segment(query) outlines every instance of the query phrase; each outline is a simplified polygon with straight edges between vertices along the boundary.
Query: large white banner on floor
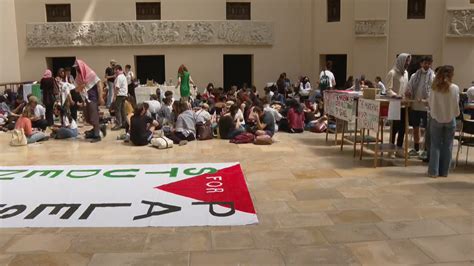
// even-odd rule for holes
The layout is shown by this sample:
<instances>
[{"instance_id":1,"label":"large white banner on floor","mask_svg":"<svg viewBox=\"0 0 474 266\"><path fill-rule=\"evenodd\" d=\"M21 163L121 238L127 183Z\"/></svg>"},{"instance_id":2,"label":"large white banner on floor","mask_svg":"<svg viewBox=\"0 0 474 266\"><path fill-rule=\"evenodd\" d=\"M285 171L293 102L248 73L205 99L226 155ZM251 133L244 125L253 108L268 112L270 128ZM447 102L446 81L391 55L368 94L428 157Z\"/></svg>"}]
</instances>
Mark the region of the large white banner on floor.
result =
<instances>
[{"instance_id":1,"label":"large white banner on floor","mask_svg":"<svg viewBox=\"0 0 474 266\"><path fill-rule=\"evenodd\" d=\"M0 227L9 228L36 227L138 227L161 226L213 226L242 225L259 223L240 165L236 163L211 163L207 164L130 165L52 166L16 166L0 167Z\"/></svg>"}]
</instances>

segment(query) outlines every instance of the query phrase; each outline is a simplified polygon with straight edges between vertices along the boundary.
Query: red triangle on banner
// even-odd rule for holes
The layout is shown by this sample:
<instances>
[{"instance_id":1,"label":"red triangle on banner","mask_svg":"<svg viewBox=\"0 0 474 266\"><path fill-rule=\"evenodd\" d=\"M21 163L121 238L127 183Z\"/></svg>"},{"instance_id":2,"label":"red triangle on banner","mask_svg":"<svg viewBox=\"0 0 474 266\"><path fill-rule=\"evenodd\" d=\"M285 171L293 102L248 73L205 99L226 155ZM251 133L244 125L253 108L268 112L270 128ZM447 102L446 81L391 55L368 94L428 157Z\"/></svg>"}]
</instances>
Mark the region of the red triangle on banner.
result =
<instances>
[{"instance_id":1,"label":"red triangle on banner","mask_svg":"<svg viewBox=\"0 0 474 266\"><path fill-rule=\"evenodd\" d=\"M215 173L211 174L205 174L172 183L166 184L155 188L178 195L184 196L205 202L233 202L235 209L243 212L255 214L256 213L244 177L242 170L239 164L219 170ZM223 207L229 207L224 205L223 205Z\"/></svg>"}]
</instances>

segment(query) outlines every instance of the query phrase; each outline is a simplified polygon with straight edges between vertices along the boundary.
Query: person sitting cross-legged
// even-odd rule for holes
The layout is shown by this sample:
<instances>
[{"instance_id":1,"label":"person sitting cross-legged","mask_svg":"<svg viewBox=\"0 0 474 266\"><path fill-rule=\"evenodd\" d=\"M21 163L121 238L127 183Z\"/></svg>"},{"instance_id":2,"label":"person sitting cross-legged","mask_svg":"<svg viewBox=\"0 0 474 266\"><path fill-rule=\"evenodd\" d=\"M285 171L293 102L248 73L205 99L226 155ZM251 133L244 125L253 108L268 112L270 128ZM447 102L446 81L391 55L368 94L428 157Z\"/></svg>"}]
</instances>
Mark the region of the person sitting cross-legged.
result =
<instances>
[{"instance_id":1,"label":"person sitting cross-legged","mask_svg":"<svg viewBox=\"0 0 474 266\"><path fill-rule=\"evenodd\" d=\"M263 111L262 108L258 107L254 107L253 111L256 115L255 114L256 119L257 131L254 133L258 136L269 135L267 136L273 137L273 136L275 132L275 121L273 116L270 112L266 111Z\"/></svg>"},{"instance_id":2,"label":"person sitting cross-legged","mask_svg":"<svg viewBox=\"0 0 474 266\"><path fill-rule=\"evenodd\" d=\"M26 107L23 111L23 112L19 118L18 119L15 125L15 129L22 129L27 139L27 143L29 144L41 141L48 140L49 138L41 131L37 131L32 129L32 123L29 117L31 117L31 109Z\"/></svg>"},{"instance_id":3,"label":"person sitting cross-legged","mask_svg":"<svg viewBox=\"0 0 474 266\"><path fill-rule=\"evenodd\" d=\"M130 141L133 145L138 146L143 146L148 145L153 137L153 133L155 129L159 126L158 122L149 116L147 115L148 109L148 104L144 103L138 105L135 110L133 115L130 120L130 132L129 130L130 137Z\"/></svg>"},{"instance_id":4,"label":"person sitting cross-legged","mask_svg":"<svg viewBox=\"0 0 474 266\"><path fill-rule=\"evenodd\" d=\"M174 144L185 145L189 141L195 140L196 136L196 119L195 114L191 109L190 111L190 106L188 102L183 100L179 102L179 106L178 115L174 132L169 132L166 136L172 140L173 140Z\"/></svg>"}]
</instances>

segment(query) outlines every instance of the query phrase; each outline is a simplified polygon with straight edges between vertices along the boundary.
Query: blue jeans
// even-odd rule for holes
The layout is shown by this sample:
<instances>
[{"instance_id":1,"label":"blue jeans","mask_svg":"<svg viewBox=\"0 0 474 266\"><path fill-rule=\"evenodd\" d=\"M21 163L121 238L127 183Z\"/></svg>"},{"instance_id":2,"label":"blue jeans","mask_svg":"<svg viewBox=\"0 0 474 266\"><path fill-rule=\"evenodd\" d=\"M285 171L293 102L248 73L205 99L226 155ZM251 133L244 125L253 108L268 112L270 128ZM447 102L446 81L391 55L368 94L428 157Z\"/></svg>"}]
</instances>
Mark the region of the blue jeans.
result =
<instances>
[{"instance_id":1,"label":"blue jeans","mask_svg":"<svg viewBox=\"0 0 474 266\"><path fill-rule=\"evenodd\" d=\"M64 127L60 128L56 131L56 137L54 138L59 139L76 138L78 135L78 130L76 129L72 129Z\"/></svg>"},{"instance_id":2,"label":"blue jeans","mask_svg":"<svg viewBox=\"0 0 474 266\"><path fill-rule=\"evenodd\" d=\"M27 142L28 144L35 143L46 138L46 135L42 132L35 132L37 133L33 133L31 136L27 137Z\"/></svg>"},{"instance_id":3,"label":"blue jeans","mask_svg":"<svg viewBox=\"0 0 474 266\"><path fill-rule=\"evenodd\" d=\"M109 107L111 106L114 93L114 82L107 81L108 91L107 98L107 102L106 104L107 108L111 108Z\"/></svg>"},{"instance_id":4,"label":"blue jeans","mask_svg":"<svg viewBox=\"0 0 474 266\"><path fill-rule=\"evenodd\" d=\"M436 121L433 117L430 121L430 131L431 139L430 154L430 158L428 170L428 174L432 176L442 176L444 177L448 175L449 170L452 158L452 150L455 131L456 125L456 120L454 119L448 123L440 123Z\"/></svg>"}]
</instances>

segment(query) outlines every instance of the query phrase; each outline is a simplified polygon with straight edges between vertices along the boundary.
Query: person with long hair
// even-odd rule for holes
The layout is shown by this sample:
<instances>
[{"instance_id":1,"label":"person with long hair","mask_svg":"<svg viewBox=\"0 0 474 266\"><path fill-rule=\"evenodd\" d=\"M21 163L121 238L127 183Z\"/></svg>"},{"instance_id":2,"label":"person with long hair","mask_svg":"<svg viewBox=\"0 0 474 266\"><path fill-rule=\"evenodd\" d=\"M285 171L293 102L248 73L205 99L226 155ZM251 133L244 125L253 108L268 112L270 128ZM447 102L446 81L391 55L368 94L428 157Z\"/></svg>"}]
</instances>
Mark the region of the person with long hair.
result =
<instances>
[{"instance_id":1,"label":"person with long hair","mask_svg":"<svg viewBox=\"0 0 474 266\"><path fill-rule=\"evenodd\" d=\"M454 67L449 65L441 67L436 74L428 100L431 118L430 123L430 132L431 138L430 157L428 171L428 175L433 178L440 176L447 177L451 163L453 142L456 126L456 117L460 114L459 103L459 87L452 82L454 74Z\"/></svg>"},{"instance_id":2,"label":"person with long hair","mask_svg":"<svg viewBox=\"0 0 474 266\"><path fill-rule=\"evenodd\" d=\"M85 135L87 139L91 139L91 142L96 142L101 141L100 131L106 136L106 130L105 125L100 126L99 115L99 105L105 105L102 93L103 91L102 84L99 77L97 75L84 61L77 59L73 67L75 67L77 75L75 81L76 89L81 95L86 105L84 112L86 122L93 126L93 130L86 131Z\"/></svg>"},{"instance_id":3,"label":"person with long hair","mask_svg":"<svg viewBox=\"0 0 474 266\"><path fill-rule=\"evenodd\" d=\"M196 85L195 84L186 66L185 65L181 65L178 70L178 83L175 88L180 88L181 99L185 100L186 102L189 101L189 98L191 94L190 85L191 83L194 87Z\"/></svg>"},{"instance_id":4,"label":"person with long hair","mask_svg":"<svg viewBox=\"0 0 474 266\"><path fill-rule=\"evenodd\" d=\"M46 69L40 82L40 88L42 92L42 97L43 97L42 101L45 106L46 110L45 116L49 126L53 125L54 121L53 114L53 110L54 106L55 98L54 92L56 84L55 85L55 80L52 76L52 74L51 70L47 69Z\"/></svg>"},{"instance_id":5,"label":"person with long hair","mask_svg":"<svg viewBox=\"0 0 474 266\"><path fill-rule=\"evenodd\" d=\"M54 106L54 114L58 117L60 117L61 126L56 126L52 127L52 130L51 137L57 139L61 139L76 138L78 135L78 127L76 122L72 117L70 113L67 109L58 104Z\"/></svg>"},{"instance_id":6,"label":"person with long hair","mask_svg":"<svg viewBox=\"0 0 474 266\"><path fill-rule=\"evenodd\" d=\"M290 100L292 101L288 101L289 110L287 115L289 127L289 133L303 133L304 129L305 121L305 115L303 106L295 100Z\"/></svg>"}]
</instances>

